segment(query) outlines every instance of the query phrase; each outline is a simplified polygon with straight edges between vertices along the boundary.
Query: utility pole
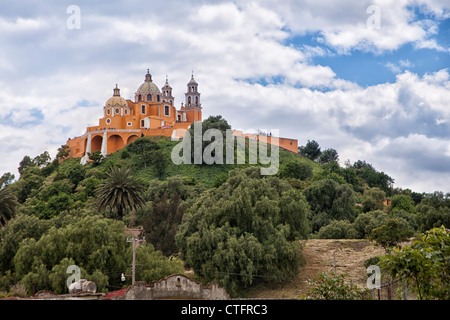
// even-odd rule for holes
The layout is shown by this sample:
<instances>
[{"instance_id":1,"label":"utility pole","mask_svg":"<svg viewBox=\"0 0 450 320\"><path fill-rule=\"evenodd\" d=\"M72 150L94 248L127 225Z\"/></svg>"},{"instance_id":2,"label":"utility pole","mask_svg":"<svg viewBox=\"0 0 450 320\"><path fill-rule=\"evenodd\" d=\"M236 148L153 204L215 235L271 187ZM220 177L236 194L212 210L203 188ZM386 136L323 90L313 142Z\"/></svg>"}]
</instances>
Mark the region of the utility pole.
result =
<instances>
[{"instance_id":1,"label":"utility pole","mask_svg":"<svg viewBox=\"0 0 450 320\"><path fill-rule=\"evenodd\" d=\"M127 238L127 242L131 242L132 244L133 257L132 260L132 285L134 285L135 281L136 263L136 243L145 241L145 236L138 235L140 236L136 237L134 235L130 238Z\"/></svg>"}]
</instances>

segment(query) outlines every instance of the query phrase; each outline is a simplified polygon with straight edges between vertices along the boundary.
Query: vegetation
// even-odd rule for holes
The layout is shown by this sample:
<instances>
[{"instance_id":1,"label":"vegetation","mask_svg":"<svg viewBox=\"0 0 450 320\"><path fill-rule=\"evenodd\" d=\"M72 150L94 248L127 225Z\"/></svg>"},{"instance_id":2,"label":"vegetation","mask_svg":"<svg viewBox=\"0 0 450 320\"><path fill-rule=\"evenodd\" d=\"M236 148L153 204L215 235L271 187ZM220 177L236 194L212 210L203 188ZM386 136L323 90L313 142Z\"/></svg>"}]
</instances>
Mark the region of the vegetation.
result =
<instances>
[{"instance_id":1,"label":"vegetation","mask_svg":"<svg viewBox=\"0 0 450 320\"><path fill-rule=\"evenodd\" d=\"M343 274L339 275L332 273L329 275L325 273L321 273L311 282L314 286L309 293L309 299L320 300L371 300L370 292L368 289L360 288L354 285L352 286L345 282L347 275Z\"/></svg>"},{"instance_id":2,"label":"vegetation","mask_svg":"<svg viewBox=\"0 0 450 320\"><path fill-rule=\"evenodd\" d=\"M413 288L419 299L437 299L446 300L450 299L450 233L448 229L441 227L432 229L422 234L415 240L411 246L406 246L402 248L394 248L382 258L380 263L393 278L397 278L404 281Z\"/></svg>"},{"instance_id":3,"label":"vegetation","mask_svg":"<svg viewBox=\"0 0 450 320\"><path fill-rule=\"evenodd\" d=\"M178 142L164 137L141 137L117 152L104 157L94 151L89 163L83 166L78 159L68 158L68 146L61 146L53 161L47 151L35 157L24 156L18 167L19 179L9 172L0 176L0 293L30 294L39 290L50 290L60 293L66 292L67 266L74 264L80 267L84 278L95 281L101 291L117 290L130 284L129 279L122 283L119 275L131 273L131 245L126 241L125 226L143 226L146 242L138 247L136 279L149 282L191 268L200 281L218 281L236 296L251 286L285 282L297 273L302 262L302 249L297 239L319 238L334 239L368 239L384 247L387 253L380 261L386 273L406 281L422 299L448 299L448 230L450 226L450 194L441 192L426 194L394 188L394 179L362 160L340 166L338 152L333 149L322 150L314 140L299 148L298 154L281 149L279 170L276 175L262 176L259 170L261 163L251 164L247 158L244 164L176 164L171 161L171 152ZM316 298L364 298L354 290L350 290L341 280L322 276ZM214 128L223 132L232 127L220 115L203 120L202 132ZM413 237L419 237L409 248L399 244ZM208 150L211 141L203 141L202 151Z\"/></svg>"},{"instance_id":4,"label":"vegetation","mask_svg":"<svg viewBox=\"0 0 450 320\"><path fill-rule=\"evenodd\" d=\"M306 238L308 231L307 215L309 214L309 207L303 195L288 184L273 176L261 176L258 168L249 168L244 170L231 172L229 179L216 190L205 193L184 217L176 239L186 265L210 281L217 281L228 288L231 293L235 293L237 289L251 285L256 277L269 282L281 281L297 273L301 257L296 239Z\"/></svg>"}]
</instances>

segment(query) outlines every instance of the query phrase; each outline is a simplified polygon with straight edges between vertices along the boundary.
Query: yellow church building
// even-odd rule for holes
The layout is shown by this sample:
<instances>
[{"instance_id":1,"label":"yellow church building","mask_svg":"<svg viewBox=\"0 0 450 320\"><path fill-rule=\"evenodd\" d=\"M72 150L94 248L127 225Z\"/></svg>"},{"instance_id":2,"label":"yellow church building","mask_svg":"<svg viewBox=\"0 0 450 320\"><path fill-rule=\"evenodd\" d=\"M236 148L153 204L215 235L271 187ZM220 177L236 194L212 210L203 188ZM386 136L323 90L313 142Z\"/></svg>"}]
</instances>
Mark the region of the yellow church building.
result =
<instances>
[{"instance_id":1,"label":"yellow church building","mask_svg":"<svg viewBox=\"0 0 450 320\"><path fill-rule=\"evenodd\" d=\"M113 90L113 95L106 102L103 108L103 117L99 119L98 126L87 127L85 134L67 141L66 143L70 148L69 157L82 158L82 163L87 163L89 154L99 150L104 156L119 150L139 137L144 136L161 136L181 138L189 127L194 121L202 121L202 110L198 88L198 84L194 79L193 74L187 85L187 91L185 95L185 103L177 110L174 105L174 98L172 94L172 88L169 84L167 79L161 90L153 81L148 69L144 81L136 90L134 101L127 100L120 96L120 90L117 85Z\"/></svg>"},{"instance_id":2,"label":"yellow church building","mask_svg":"<svg viewBox=\"0 0 450 320\"><path fill-rule=\"evenodd\" d=\"M187 85L184 105L183 102L178 110L174 105L174 98L172 94L172 88L169 84L167 78L161 89L154 83L148 69L144 81L136 90L134 101L124 99L120 94L120 90L117 85L113 90L113 95L106 102L103 108L103 117L99 119L99 125L88 127L83 135L70 139L66 143L70 149L69 157L80 158L83 165L89 161L89 153L100 151L103 156L116 152L139 137L146 136L163 136L181 139L194 121L202 121L202 109L198 87L193 75ZM257 140L264 139L267 143L271 143L296 153L298 145L297 140L286 138L276 138L276 143L272 142L272 137L262 137L257 134L249 134L234 130L232 135Z\"/></svg>"}]
</instances>

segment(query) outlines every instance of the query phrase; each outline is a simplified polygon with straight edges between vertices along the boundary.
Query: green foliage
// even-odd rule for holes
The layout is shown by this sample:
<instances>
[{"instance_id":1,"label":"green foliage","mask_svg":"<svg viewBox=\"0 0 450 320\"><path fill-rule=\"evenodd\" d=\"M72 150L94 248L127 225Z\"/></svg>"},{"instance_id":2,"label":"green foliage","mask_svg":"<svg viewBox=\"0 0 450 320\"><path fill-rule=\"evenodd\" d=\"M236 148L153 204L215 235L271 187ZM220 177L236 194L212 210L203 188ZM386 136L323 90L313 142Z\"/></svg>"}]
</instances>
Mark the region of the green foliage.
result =
<instances>
[{"instance_id":1,"label":"green foliage","mask_svg":"<svg viewBox=\"0 0 450 320\"><path fill-rule=\"evenodd\" d=\"M13 174L9 172L5 172L0 178L0 189L2 189L7 186L13 182L15 178L14 174Z\"/></svg>"},{"instance_id":2,"label":"green foliage","mask_svg":"<svg viewBox=\"0 0 450 320\"><path fill-rule=\"evenodd\" d=\"M338 162L339 158L337 151L335 149L329 148L330 149L326 149L322 152L321 153L319 157L319 162L321 163L325 163Z\"/></svg>"},{"instance_id":3,"label":"green foliage","mask_svg":"<svg viewBox=\"0 0 450 320\"><path fill-rule=\"evenodd\" d=\"M363 204L363 212L367 212L377 210L383 210L384 206L383 202L384 202L386 198L386 193L378 187L375 187L364 190L363 197L362 206Z\"/></svg>"},{"instance_id":4,"label":"green foliage","mask_svg":"<svg viewBox=\"0 0 450 320\"><path fill-rule=\"evenodd\" d=\"M27 169L30 167L35 166L35 164L31 158L30 156L26 155L21 161L19 164L18 170L21 175L26 169Z\"/></svg>"},{"instance_id":5,"label":"green foliage","mask_svg":"<svg viewBox=\"0 0 450 320\"><path fill-rule=\"evenodd\" d=\"M318 238L323 239L353 239L358 238L358 233L350 222L346 220L332 220L329 224L324 226L319 230L318 234Z\"/></svg>"},{"instance_id":6,"label":"green foliage","mask_svg":"<svg viewBox=\"0 0 450 320\"><path fill-rule=\"evenodd\" d=\"M425 299L439 299L446 300L450 299L450 270L449 266L450 256L450 232L443 227L432 229L421 235L412 245L401 248L395 248L383 257L381 259L380 265L387 270L391 277L406 281L407 285L412 286L413 292L415 292L420 300Z\"/></svg>"},{"instance_id":7,"label":"green foliage","mask_svg":"<svg viewBox=\"0 0 450 320\"><path fill-rule=\"evenodd\" d=\"M393 179L383 172L379 172L370 164L364 161L359 160L354 163L352 167L348 168L347 167L347 171L354 171L355 174L359 181L358 183L361 188L361 183L365 183L369 187L377 187L384 191L387 195L391 195L392 191L392 186L395 180ZM359 191L358 189L354 191Z\"/></svg>"},{"instance_id":8,"label":"green foliage","mask_svg":"<svg viewBox=\"0 0 450 320\"><path fill-rule=\"evenodd\" d=\"M292 178L296 179L303 180L311 179L313 176L313 171L312 166L304 162L296 161L291 161L281 165L279 172L279 176L282 178Z\"/></svg>"},{"instance_id":9,"label":"green foliage","mask_svg":"<svg viewBox=\"0 0 450 320\"><path fill-rule=\"evenodd\" d=\"M69 156L70 152L70 147L67 145L60 145L62 146L57 149L56 159L59 160L63 160L67 158Z\"/></svg>"},{"instance_id":10,"label":"green foliage","mask_svg":"<svg viewBox=\"0 0 450 320\"><path fill-rule=\"evenodd\" d=\"M49 155L48 151L44 151L43 153L37 156L33 159L34 164L38 167L43 167L49 164L51 159L50 155Z\"/></svg>"},{"instance_id":11,"label":"green foliage","mask_svg":"<svg viewBox=\"0 0 450 320\"><path fill-rule=\"evenodd\" d=\"M370 235L370 240L374 240L378 245L382 246L386 250L391 247L398 246L399 243L407 240L412 235L406 224L405 220L395 219L390 218L381 226L377 228L373 229Z\"/></svg>"},{"instance_id":12,"label":"green foliage","mask_svg":"<svg viewBox=\"0 0 450 320\"><path fill-rule=\"evenodd\" d=\"M298 243L290 240L307 236L309 229L307 219L309 207L301 193L274 176L261 176L257 167L232 171L228 180L218 188L205 193L185 214L176 237L176 242L182 253L182 257L188 267L192 268L208 281L217 281L226 287L230 292L235 293L238 288L244 288L252 284L256 277L268 281L281 281L293 275L297 272L301 257Z\"/></svg>"},{"instance_id":13,"label":"green foliage","mask_svg":"<svg viewBox=\"0 0 450 320\"><path fill-rule=\"evenodd\" d=\"M104 157L100 150L97 150L92 153L88 153L89 159L92 160L93 165L96 166L100 164L104 159Z\"/></svg>"},{"instance_id":14,"label":"green foliage","mask_svg":"<svg viewBox=\"0 0 450 320\"><path fill-rule=\"evenodd\" d=\"M170 199L167 193L165 193L160 197L156 195L149 213L147 217L142 222L145 232L146 240L153 245L156 249L161 251L166 257L179 251L175 243L175 235L178 227L186 208L178 194L175 192L172 193Z\"/></svg>"},{"instance_id":15,"label":"green foliage","mask_svg":"<svg viewBox=\"0 0 450 320\"><path fill-rule=\"evenodd\" d=\"M13 218L16 212L17 207L19 204L14 194L10 188L2 188L4 189L0 189L0 228L6 225L7 221Z\"/></svg>"},{"instance_id":16,"label":"green foliage","mask_svg":"<svg viewBox=\"0 0 450 320\"><path fill-rule=\"evenodd\" d=\"M358 238L362 238L361 239L370 237L372 230L383 225L388 219L388 215L382 211L378 210L360 214L355 220L353 224L354 228L358 233Z\"/></svg>"},{"instance_id":17,"label":"green foliage","mask_svg":"<svg viewBox=\"0 0 450 320\"><path fill-rule=\"evenodd\" d=\"M403 210L410 213L414 213L415 209L414 202L410 196L404 195L394 195L391 199L391 209L392 211L399 210Z\"/></svg>"},{"instance_id":18,"label":"green foliage","mask_svg":"<svg viewBox=\"0 0 450 320\"><path fill-rule=\"evenodd\" d=\"M63 270L67 266L68 260L88 272L99 270L111 279L110 284L118 285L120 280L120 274L127 266L129 262L126 258L129 246L126 240L123 223L96 216L81 216L72 218L59 228L52 227L37 240L33 238L26 238L21 242L13 260L16 276L31 289L30 284L36 284L36 290L53 289L61 290L62 288L59 280L62 276ZM59 286L53 285L51 281L58 282ZM67 273L64 279L68 279Z\"/></svg>"},{"instance_id":19,"label":"green foliage","mask_svg":"<svg viewBox=\"0 0 450 320\"><path fill-rule=\"evenodd\" d=\"M139 156L145 168L146 168L148 163L150 162L151 156L152 153L160 148L157 142L155 141L150 137L140 137L126 147L126 150L131 153L133 153Z\"/></svg>"},{"instance_id":20,"label":"green foliage","mask_svg":"<svg viewBox=\"0 0 450 320\"><path fill-rule=\"evenodd\" d=\"M148 283L152 283L153 281L157 281L172 274L178 274L184 272L183 266L183 262L175 258L173 259L167 259L159 250L155 250L151 244L143 244L136 248L136 262L137 266L136 271L136 279L139 279L139 281L145 281Z\"/></svg>"},{"instance_id":21,"label":"green foliage","mask_svg":"<svg viewBox=\"0 0 450 320\"><path fill-rule=\"evenodd\" d=\"M425 204L420 203L417 207L417 211L414 217L415 221L417 225L417 229L421 232L425 232L426 231L443 225L443 226L450 229L450 207L440 207L436 208L432 206Z\"/></svg>"},{"instance_id":22,"label":"green foliage","mask_svg":"<svg viewBox=\"0 0 450 320\"><path fill-rule=\"evenodd\" d=\"M123 168L113 167L110 172L106 181L97 189L96 194L98 200L97 204L100 211L104 211L108 208L117 210L118 217L119 221L123 219L123 214L126 209L136 209L143 206L145 202L142 196L144 189L143 185L138 182L131 177L131 170L128 168Z\"/></svg>"},{"instance_id":23,"label":"green foliage","mask_svg":"<svg viewBox=\"0 0 450 320\"><path fill-rule=\"evenodd\" d=\"M303 156L309 159L314 161L318 159L319 158L321 154L321 150L319 145L315 140L309 141L311 140L308 140L305 146L300 146L298 149L298 153Z\"/></svg>"},{"instance_id":24,"label":"green foliage","mask_svg":"<svg viewBox=\"0 0 450 320\"><path fill-rule=\"evenodd\" d=\"M151 161L154 168L159 178L161 178L163 175L167 166L167 160L161 150L155 150L151 155Z\"/></svg>"},{"instance_id":25,"label":"green foliage","mask_svg":"<svg viewBox=\"0 0 450 320\"><path fill-rule=\"evenodd\" d=\"M349 276L343 274L341 275L337 275L332 272L329 276L325 273L320 273L312 283L315 287L310 290L309 295L309 299L322 300L371 300L371 295L369 289L360 288L355 285L351 286L345 282L345 278Z\"/></svg>"},{"instance_id":26,"label":"green foliage","mask_svg":"<svg viewBox=\"0 0 450 320\"><path fill-rule=\"evenodd\" d=\"M205 153L212 156L212 157L216 157L215 151L219 149L213 149L216 141L212 137L210 141L203 141L204 136L206 132L210 129L215 129L219 130L223 138L222 143L223 148L218 151L222 153L222 157L219 161L223 164L227 163L225 159L226 150L226 146L229 141L227 142L225 138L227 129L231 129L231 127L225 119L220 115L215 116L210 116L206 119L201 122L194 122L188 131L191 139L191 163L195 164L194 154L195 134L195 129L196 125L200 125L201 129L201 134L200 138L202 142L201 154L204 155ZM205 161L204 156L202 156L202 164L206 165ZM217 158L221 155L217 154ZM208 148L213 148L212 151Z\"/></svg>"},{"instance_id":27,"label":"green foliage","mask_svg":"<svg viewBox=\"0 0 450 320\"><path fill-rule=\"evenodd\" d=\"M315 182L308 187L303 192L311 208L311 220L313 233L315 232L327 224L332 220L347 220L351 222L355 219L355 213L354 206L355 200L353 192L349 186L344 184L342 185L330 179L326 179Z\"/></svg>"}]
</instances>

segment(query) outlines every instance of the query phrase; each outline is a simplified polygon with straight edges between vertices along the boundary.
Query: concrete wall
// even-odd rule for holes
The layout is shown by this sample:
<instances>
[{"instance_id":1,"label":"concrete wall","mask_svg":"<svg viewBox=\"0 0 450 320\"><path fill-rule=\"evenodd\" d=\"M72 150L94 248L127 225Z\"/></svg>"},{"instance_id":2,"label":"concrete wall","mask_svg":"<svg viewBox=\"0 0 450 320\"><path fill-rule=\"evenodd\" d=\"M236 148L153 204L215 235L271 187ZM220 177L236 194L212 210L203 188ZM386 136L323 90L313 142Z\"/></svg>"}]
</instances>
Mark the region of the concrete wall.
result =
<instances>
[{"instance_id":1,"label":"concrete wall","mask_svg":"<svg viewBox=\"0 0 450 320\"><path fill-rule=\"evenodd\" d=\"M230 299L230 297L226 290L215 283L211 283L207 287L181 274L175 274L148 285L144 282L137 282L132 286L130 286L124 297L125 300L143 300L166 299L194 299L217 300L223 300Z\"/></svg>"}]
</instances>

